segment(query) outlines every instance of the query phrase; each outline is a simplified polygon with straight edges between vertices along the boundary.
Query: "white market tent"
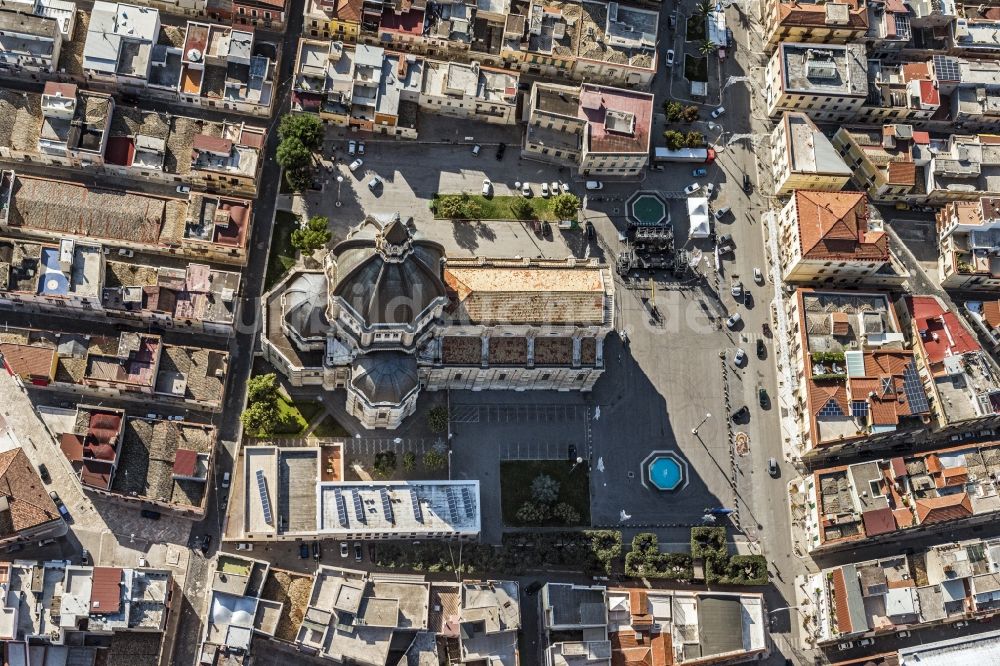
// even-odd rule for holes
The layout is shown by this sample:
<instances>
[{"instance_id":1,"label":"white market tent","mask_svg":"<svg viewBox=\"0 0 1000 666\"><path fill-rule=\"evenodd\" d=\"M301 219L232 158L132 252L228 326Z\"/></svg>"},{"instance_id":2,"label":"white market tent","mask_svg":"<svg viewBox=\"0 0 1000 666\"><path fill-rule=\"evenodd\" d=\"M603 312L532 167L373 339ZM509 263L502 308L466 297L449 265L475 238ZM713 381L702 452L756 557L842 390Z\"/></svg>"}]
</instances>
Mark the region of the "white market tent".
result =
<instances>
[{"instance_id":1,"label":"white market tent","mask_svg":"<svg viewBox=\"0 0 1000 666\"><path fill-rule=\"evenodd\" d=\"M709 238L711 231L709 205L708 197L688 197L687 203L690 226L689 238Z\"/></svg>"}]
</instances>

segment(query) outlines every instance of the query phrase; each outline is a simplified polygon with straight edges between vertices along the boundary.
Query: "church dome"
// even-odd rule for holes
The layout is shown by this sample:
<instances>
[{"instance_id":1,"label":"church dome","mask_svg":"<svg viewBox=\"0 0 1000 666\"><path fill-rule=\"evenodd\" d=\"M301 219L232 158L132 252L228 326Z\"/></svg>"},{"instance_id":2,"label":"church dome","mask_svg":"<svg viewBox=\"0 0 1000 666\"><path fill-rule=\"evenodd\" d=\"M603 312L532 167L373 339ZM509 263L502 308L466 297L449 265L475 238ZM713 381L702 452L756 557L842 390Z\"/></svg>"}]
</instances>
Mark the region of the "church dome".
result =
<instances>
[{"instance_id":1,"label":"church dome","mask_svg":"<svg viewBox=\"0 0 1000 666\"><path fill-rule=\"evenodd\" d=\"M381 351L362 355L355 360L352 369L351 386L362 394L370 404L400 404L419 385L417 362L413 356L402 352L392 351Z\"/></svg>"},{"instance_id":2,"label":"church dome","mask_svg":"<svg viewBox=\"0 0 1000 666\"><path fill-rule=\"evenodd\" d=\"M306 339L323 337L327 334L328 322L326 315L327 299L327 283L325 274L317 272L301 274L289 283L282 297L282 314L285 324L301 338Z\"/></svg>"},{"instance_id":3,"label":"church dome","mask_svg":"<svg viewBox=\"0 0 1000 666\"><path fill-rule=\"evenodd\" d=\"M440 244L414 236L413 231L396 215L383 218L371 218L347 239L336 245L332 251L332 270L333 293L358 313L367 325L386 324L411 324L437 299L446 295L446 289L441 277L440 263L445 251Z\"/></svg>"}]
</instances>

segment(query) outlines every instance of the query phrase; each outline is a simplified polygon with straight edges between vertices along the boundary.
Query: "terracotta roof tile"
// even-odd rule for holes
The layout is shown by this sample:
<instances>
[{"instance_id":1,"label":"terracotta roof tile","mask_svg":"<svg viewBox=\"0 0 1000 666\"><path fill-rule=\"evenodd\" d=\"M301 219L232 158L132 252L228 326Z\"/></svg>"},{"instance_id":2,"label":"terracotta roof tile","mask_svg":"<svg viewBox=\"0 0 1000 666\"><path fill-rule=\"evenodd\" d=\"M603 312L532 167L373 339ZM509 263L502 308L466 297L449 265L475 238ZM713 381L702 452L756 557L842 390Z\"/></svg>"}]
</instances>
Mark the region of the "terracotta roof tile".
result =
<instances>
[{"instance_id":1,"label":"terracotta roof tile","mask_svg":"<svg viewBox=\"0 0 1000 666\"><path fill-rule=\"evenodd\" d=\"M820 4L780 3L779 8L779 22L782 27L808 27L823 28L827 26L826 7ZM840 29L850 28L859 31L867 30L869 24L866 8L859 8L854 2L848 3L850 8L848 23L843 26L836 26Z\"/></svg>"},{"instance_id":2,"label":"terracotta roof tile","mask_svg":"<svg viewBox=\"0 0 1000 666\"><path fill-rule=\"evenodd\" d=\"M995 328L1000 327L1000 301L993 300L983 302L983 316L990 327Z\"/></svg>"},{"instance_id":3,"label":"terracotta roof tile","mask_svg":"<svg viewBox=\"0 0 1000 666\"><path fill-rule=\"evenodd\" d=\"M905 529L913 525L913 520L914 520L912 512L906 508L901 508L893 510L893 516L899 529Z\"/></svg>"},{"instance_id":4,"label":"terracotta roof tile","mask_svg":"<svg viewBox=\"0 0 1000 666\"><path fill-rule=\"evenodd\" d=\"M838 631L842 633L851 633L853 629L848 604L846 585L843 569L838 567L832 574L833 580L833 586L834 608Z\"/></svg>"},{"instance_id":5,"label":"terracotta roof tile","mask_svg":"<svg viewBox=\"0 0 1000 666\"><path fill-rule=\"evenodd\" d=\"M55 348L9 343L0 343L0 353L3 357L4 363L14 374L27 378L52 379L54 375L54 362L56 355Z\"/></svg>"},{"instance_id":6,"label":"terracotta roof tile","mask_svg":"<svg viewBox=\"0 0 1000 666\"><path fill-rule=\"evenodd\" d=\"M0 453L0 494L6 496L9 506L9 518L3 517L0 521L0 537L6 537L49 522L61 519L57 508L45 489L40 478L21 448L16 448Z\"/></svg>"},{"instance_id":7,"label":"terracotta roof tile","mask_svg":"<svg viewBox=\"0 0 1000 666\"><path fill-rule=\"evenodd\" d=\"M805 259L834 259L868 261L878 260L887 261L889 257L887 236L881 231L868 230L868 219L869 211L867 197L864 193L804 191L798 189L795 193L795 207L802 254Z\"/></svg>"},{"instance_id":8,"label":"terracotta roof tile","mask_svg":"<svg viewBox=\"0 0 1000 666\"><path fill-rule=\"evenodd\" d=\"M887 173L887 177L889 185L914 185L916 182L916 164L910 161L893 161L888 164Z\"/></svg>"},{"instance_id":9,"label":"terracotta roof tile","mask_svg":"<svg viewBox=\"0 0 1000 666\"><path fill-rule=\"evenodd\" d=\"M847 390L847 386L843 383L827 384L820 384L812 381L809 392L811 412L815 414L822 410L831 400L835 401L845 415L850 414Z\"/></svg>"},{"instance_id":10,"label":"terracotta roof tile","mask_svg":"<svg viewBox=\"0 0 1000 666\"><path fill-rule=\"evenodd\" d=\"M121 609L121 592L122 569L114 567L93 567L93 574L90 607L90 614L117 614Z\"/></svg>"},{"instance_id":11,"label":"terracotta roof tile","mask_svg":"<svg viewBox=\"0 0 1000 666\"><path fill-rule=\"evenodd\" d=\"M173 474L181 476L194 476L197 469L198 452L188 449L178 448L176 452L173 467Z\"/></svg>"},{"instance_id":12,"label":"terracotta roof tile","mask_svg":"<svg viewBox=\"0 0 1000 666\"><path fill-rule=\"evenodd\" d=\"M955 494L917 500L915 504L917 513L917 522L922 525L931 523L948 522L973 515L971 499L967 493L963 492Z\"/></svg>"},{"instance_id":13,"label":"terracotta roof tile","mask_svg":"<svg viewBox=\"0 0 1000 666\"><path fill-rule=\"evenodd\" d=\"M862 518L865 530L865 535L869 537L896 531L897 525L891 509L887 507L867 511L862 514Z\"/></svg>"}]
</instances>

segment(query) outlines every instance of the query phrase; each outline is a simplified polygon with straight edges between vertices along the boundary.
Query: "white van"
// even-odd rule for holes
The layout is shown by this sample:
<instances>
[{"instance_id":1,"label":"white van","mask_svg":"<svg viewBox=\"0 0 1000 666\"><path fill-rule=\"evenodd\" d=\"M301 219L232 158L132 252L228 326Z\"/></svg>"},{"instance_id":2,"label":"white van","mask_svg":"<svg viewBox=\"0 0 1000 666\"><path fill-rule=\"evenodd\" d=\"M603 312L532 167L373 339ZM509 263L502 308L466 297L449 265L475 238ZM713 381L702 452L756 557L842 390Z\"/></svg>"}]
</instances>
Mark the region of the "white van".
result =
<instances>
[{"instance_id":1,"label":"white van","mask_svg":"<svg viewBox=\"0 0 1000 666\"><path fill-rule=\"evenodd\" d=\"M593 191L600 190L603 188L603 184L599 181L586 181L586 189Z\"/></svg>"}]
</instances>

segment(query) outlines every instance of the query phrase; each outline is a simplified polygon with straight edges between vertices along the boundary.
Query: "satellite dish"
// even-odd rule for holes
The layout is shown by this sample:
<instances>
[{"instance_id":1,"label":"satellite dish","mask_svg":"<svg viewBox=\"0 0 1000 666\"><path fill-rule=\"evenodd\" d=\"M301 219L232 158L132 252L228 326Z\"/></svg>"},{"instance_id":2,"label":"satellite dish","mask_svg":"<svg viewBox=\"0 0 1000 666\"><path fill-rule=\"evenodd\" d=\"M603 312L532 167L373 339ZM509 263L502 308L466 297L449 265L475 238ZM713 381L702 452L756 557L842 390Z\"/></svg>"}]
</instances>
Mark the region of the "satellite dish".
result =
<instances>
[{"instance_id":1,"label":"satellite dish","mask_svg":"<svg viewBox=\"0 0 1000 666\"><path fill-rule=\"evenodd\" d=\"M192 62L199 62L202 58L202 53L199 49L193 48L188 50L187 55L188 60Z\"/></svg>"}]
</instances>

